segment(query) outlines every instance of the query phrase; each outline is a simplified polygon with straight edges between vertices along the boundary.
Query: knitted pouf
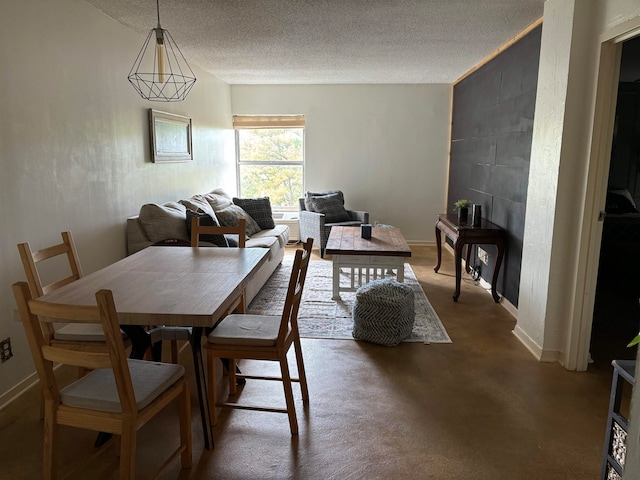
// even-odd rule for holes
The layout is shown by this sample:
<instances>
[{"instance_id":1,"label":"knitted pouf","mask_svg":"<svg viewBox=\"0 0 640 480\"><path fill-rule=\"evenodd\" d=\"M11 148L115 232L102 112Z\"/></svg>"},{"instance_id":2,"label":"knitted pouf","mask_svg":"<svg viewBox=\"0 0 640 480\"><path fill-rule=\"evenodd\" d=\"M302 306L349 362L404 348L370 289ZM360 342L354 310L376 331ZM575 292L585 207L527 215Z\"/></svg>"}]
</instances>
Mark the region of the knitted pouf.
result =
<instances>
[{"instance_id":1,"label":"knitted pouf","mask_svg":"<svg viewBox=\"0 0 640 480\"><path fill-rule=\"evenodd\" d=\"M393 279L382 279L372 281L360 287L356 292L356 298L353 309L353 319L354 325L352 335L357 339L388 346L395 346L412 333L415 318L414 295L412 288Z\"/></svg>"}]
</instances>

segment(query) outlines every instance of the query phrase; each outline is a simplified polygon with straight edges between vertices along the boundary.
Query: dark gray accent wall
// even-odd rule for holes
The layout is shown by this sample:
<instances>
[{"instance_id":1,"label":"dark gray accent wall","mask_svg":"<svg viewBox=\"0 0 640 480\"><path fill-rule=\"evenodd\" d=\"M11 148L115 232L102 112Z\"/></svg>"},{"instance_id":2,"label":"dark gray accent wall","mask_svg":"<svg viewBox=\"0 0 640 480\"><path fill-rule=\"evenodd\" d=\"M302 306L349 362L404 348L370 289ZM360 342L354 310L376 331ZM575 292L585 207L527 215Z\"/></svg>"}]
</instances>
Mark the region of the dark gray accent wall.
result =
<instances>
[{"instance_id":1,"label":"dark gray accent wall","mask_svg":"<svg viewBox=\"0 0 640 480\"><path fill-rule=\"evenodd\" d=\"M454 86L453 99L452 134L448 199L448 209L453 213L453 204L458 199L464 198L482 205L483 216L508 231L507 250L496 289L516 307L518 300L526 201L542 27L539 26L492 60ZM495 260L495 247L490 245L481 246L489 253L489 266L483 265L482 277L490 282ZM472 264L476 263L476 252L474 247Z\"/></svg>"}]
</instances>

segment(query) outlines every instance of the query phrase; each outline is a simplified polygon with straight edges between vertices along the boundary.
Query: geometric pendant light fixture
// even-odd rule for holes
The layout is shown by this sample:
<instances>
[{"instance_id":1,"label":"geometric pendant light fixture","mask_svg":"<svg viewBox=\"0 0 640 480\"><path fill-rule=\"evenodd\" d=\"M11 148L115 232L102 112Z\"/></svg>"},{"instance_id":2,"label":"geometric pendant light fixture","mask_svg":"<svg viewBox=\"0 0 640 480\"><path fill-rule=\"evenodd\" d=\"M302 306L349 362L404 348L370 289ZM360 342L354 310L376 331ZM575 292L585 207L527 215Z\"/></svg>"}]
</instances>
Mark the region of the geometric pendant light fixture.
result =
<instances>
[{"instance_id":1,"label":"geometric pendant light fixture","mask_svg":"<svg viewBox=\"0 0 640 480\"><path fill-rule=\"evenodd\" d=\"M141 96L147 100L156 101L172 102L184 100L195 83L196 77L176 44L167 30L162 29L160 23L159 0L157 0L157 11L158 23L156 28L152 28L128 75L128 79Z\"/></svg>"}]
</instances>

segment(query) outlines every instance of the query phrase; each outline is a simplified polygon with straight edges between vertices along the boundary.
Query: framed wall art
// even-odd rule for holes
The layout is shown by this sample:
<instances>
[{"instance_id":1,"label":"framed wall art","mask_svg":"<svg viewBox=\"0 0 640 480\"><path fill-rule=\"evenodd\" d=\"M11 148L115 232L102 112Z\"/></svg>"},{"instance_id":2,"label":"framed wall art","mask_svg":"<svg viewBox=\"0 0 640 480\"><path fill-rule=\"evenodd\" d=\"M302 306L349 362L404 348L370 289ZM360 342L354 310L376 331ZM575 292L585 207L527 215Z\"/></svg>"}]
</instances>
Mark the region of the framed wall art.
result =
<instances>
[{"instance_id":1,"label":"framed wall art","mask_svg":"<svg viewBox=\"0 0 640 480\"><path fill-rule=\"evenodd\" d=\"M152 161L156 163L171 162L185 162L193 160L192 141L192 123L190 118L165 112L149 109L149 128L151 148L151 155Z\"/></svg>"}]
</instances>

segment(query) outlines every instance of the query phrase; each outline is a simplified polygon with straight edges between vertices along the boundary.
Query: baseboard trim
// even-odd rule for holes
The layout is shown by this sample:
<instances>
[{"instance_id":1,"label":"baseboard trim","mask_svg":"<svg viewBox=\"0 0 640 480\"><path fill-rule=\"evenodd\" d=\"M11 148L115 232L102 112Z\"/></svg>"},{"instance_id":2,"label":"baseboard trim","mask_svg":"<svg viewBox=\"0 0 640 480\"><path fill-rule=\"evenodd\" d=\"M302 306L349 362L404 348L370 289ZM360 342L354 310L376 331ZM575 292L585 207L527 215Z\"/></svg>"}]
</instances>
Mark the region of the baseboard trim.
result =
<instances>
[{"instance_id":1,"label":"baseboard trim","mask_svg":"<svg viewBox=\"0 0 640 480\"><path fill-rule=\"evenodd\" d=\"M543 349L517 324L512 332L516 337L533 355L539 362L557 362L562 364L563 360L563 355L561 352L554 350L547 350Z\"/></svg>"},{"instance_id":2,"label":"baseboard trim","mask_svg":"<svg viewBox=\"0 0 640 480\"><path fill-rule=\"evenodd\" d=\"M419 246L433 246L437 245L435 241L417 240L408 240L407 243L410 247L412 245Z\"/></svg>"},{"instance_id":3,"label":"baseboard trim","mask_svg":"<svg viewBox=\"0 0 640 480\"><path fill-rule=\"evenodd\" d=\"M515 320L517 320L518 314L518 309L507 299L503 296L501 296L501 299L500 303L507 312L511 314Z\"/></svg>"},{"instance_id":4,"label":"baseboard trim","mask_svg":"<svg viewBox=\"0 0 640 480\"><path fill-rule=\"evenodd\" d=\"M510 314L517 320L518 312L517 308L500 293L502 292L497 292L500 296L500 305ZM483 288L491 296L491 284L481 277L479 281L479 286ZM448 251L452 256L455 256L455 252L451 246L444 241L444 249ZM466 264L466 260L464 257L462 260L462 266L464 271Z\"/></svg>"},{"instance_id":5,"label":"baseboard trim","mask_svg":"<svg viewBox=\"0 0 640 480\"><path fill-rule=\"evenodd\" d=\"M22 395L28 390L33 387L39 383L37 372L34 372L3 394L0 398L0 410L2 410Z\"/></svg>"}]
</instances>

